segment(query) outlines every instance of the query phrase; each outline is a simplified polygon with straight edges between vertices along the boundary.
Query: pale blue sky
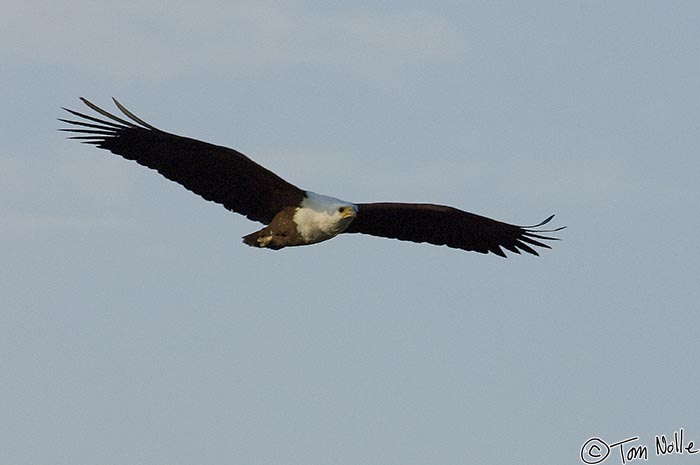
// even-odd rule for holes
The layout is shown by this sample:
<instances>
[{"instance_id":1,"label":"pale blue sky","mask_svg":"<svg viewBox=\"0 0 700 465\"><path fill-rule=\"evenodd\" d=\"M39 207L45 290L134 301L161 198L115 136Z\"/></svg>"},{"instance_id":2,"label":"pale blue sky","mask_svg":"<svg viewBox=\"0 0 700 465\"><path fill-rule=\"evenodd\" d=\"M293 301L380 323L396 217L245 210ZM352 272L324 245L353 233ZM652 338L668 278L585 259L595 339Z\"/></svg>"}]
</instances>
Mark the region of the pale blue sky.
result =
<instances>
[{"instance_id":1,"label":"pale blue sky","mask_svg":"<svg viewBox=\"0 0 700 465\"><path fill-rule=\"evenodd\" d=\"M700 444L698 355L700 351L700 214L700 34L697 2L174 2L8 1L0 19L1 127L0 176L2 253L0 331L0 462L11 464L428 464L579 463L580 446L595 435L611 443L635 436L650 449L649 463L697 463L696 456L655 457L653 436L684 428L686 438ZM239 149L300 187L358 202L392 200L444 203L513 223L532 224L555 212L563 240L540 257L512 256L508 259L362 236L344 236L319 245L275 252L247 248L239 238L260 226L197 197L141 166L70 140L57 131L61 105L80 109L79 95L110 108L112 95L141 117L163 129ZM604 463L622 463L612 454Z\"/></svg>"}]
</instances>

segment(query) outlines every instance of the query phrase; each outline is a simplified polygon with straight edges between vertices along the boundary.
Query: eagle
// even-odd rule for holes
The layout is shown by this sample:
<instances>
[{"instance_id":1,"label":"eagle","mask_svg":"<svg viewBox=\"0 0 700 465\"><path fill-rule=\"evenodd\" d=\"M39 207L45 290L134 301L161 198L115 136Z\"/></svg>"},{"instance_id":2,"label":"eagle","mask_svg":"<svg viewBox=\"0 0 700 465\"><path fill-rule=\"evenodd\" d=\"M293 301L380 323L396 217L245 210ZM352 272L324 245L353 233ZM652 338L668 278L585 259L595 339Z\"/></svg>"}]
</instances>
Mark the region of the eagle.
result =
<instances>
[{"instance_id":1,"label":"eagle","mask_svg":"<svg viewBox=\"0 0 700 465\"><path fill-rule=\"evenodd\" d=\"M328 240L342 233L357 233L420 243L426 243L485 254L490 253L506 258L505 250L518 254L522 251L539 256L534 247L551 248L545 241L559 239L544 234L556 232L564 228L541 229L554 215L532 226L517 226L447 206L425 203L354 203L304 190L288 182L236 150L163 131L142 120L113 98L114 104L125 117L115 116L81 96L81 101L98 115L93 116L66 108L61 108L79 119L58 118L70 126L59 130L73 133L70 137L106 150L157 171L166 178L178 183L207 200L215 202L254 221L262 223L265 227L243 237L243 242L249 246L277 250L287 247L313 244Z\"/></svg>"}]
</instances>

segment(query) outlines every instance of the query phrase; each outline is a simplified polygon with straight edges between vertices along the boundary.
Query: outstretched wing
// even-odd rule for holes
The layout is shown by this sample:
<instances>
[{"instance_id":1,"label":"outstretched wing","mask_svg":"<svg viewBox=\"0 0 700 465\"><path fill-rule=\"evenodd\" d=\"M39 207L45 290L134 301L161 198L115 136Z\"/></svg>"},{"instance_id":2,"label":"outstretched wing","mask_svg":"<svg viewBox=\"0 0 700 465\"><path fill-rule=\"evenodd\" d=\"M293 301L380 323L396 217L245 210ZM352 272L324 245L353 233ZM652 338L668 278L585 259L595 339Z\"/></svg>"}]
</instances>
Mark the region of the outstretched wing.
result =
<instances>
[{"instance_id":1,"label":"outstretched wing","mask_svg":"<svg viewBox=\"0 0 700 465\"><path fill-rule=\"evenodd\" d=\"M140 119L125 108L115 99L114 103L130 121L111 114L85 99L80 98L86 105L104 118L99 118L63 108L81 120L59 119L75 127L61 129L76 134L71 137L110 151L127 159L156 170L164 176L206 199L221 204L228 209L246 216L252 220L268 224L277 212L286 206L298 206L304 196L304 192L258 164L236 150L161 131Z\"/></svg>"},{"instance_id":2,"label":"outstretched wing","mask_svg":"<svg viewBox=\"0 0 700 465\"><path fill-rule=\"evenodd\" d=\"M559 239L540 235L561 230L564 227L548 230L539 230L535 229L546 224L552 219L553 215L536 225L523 227L505 223L447 206L428 204L396 203L357 204L358 210L357 216L344 232L349 233L359 233L414 242L423 242L482 253L493 253L505 257L503 248L519 254L521 250L534 255L539 255L533 247L551 248L542 241Z\"/></svg>"}]
</instances>

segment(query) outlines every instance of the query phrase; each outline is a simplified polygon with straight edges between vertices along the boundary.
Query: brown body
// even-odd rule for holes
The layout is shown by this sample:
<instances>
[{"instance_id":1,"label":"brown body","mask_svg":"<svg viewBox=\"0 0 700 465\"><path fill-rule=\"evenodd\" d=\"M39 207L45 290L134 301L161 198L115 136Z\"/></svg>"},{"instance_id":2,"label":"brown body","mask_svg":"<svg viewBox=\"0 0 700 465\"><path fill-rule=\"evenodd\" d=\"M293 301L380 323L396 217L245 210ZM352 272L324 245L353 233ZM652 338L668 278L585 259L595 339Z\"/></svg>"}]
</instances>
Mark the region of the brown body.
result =
<instances>
[{"instance_id":1,"label":"brown body","mask_svg":"<svg viewBox=\"0 0 700 465\"><path fill-rule=\"evenodd\" d=\"M257 231L243 237L243 242L250 246L262 248L268 248L276 250L289 246L304 245L309 244L303 238L299 232L293 217L298 207L286 207L274 216L269 225Z\"/></svg>"}]
</instances>

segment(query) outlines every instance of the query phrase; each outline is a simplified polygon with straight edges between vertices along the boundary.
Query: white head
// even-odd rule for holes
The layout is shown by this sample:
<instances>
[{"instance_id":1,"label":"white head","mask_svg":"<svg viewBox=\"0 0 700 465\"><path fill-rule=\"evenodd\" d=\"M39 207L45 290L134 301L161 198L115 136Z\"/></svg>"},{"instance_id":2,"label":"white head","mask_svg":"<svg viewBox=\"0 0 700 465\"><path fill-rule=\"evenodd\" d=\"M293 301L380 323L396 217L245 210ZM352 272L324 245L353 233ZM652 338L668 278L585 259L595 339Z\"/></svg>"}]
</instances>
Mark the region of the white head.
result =
<instances>
[{"instance_id":1,"label":"white head","mask_svg":"<svg viewBox=\"0 0 700 465\"><path fill-rule=\"evenodd\" d=\"M344 231L357 215L357 206L339 199L307 191L305 198L295 213L293 218L302 237L310 243L320 242L331 238Z\"/></svg>"}]
</instances>

